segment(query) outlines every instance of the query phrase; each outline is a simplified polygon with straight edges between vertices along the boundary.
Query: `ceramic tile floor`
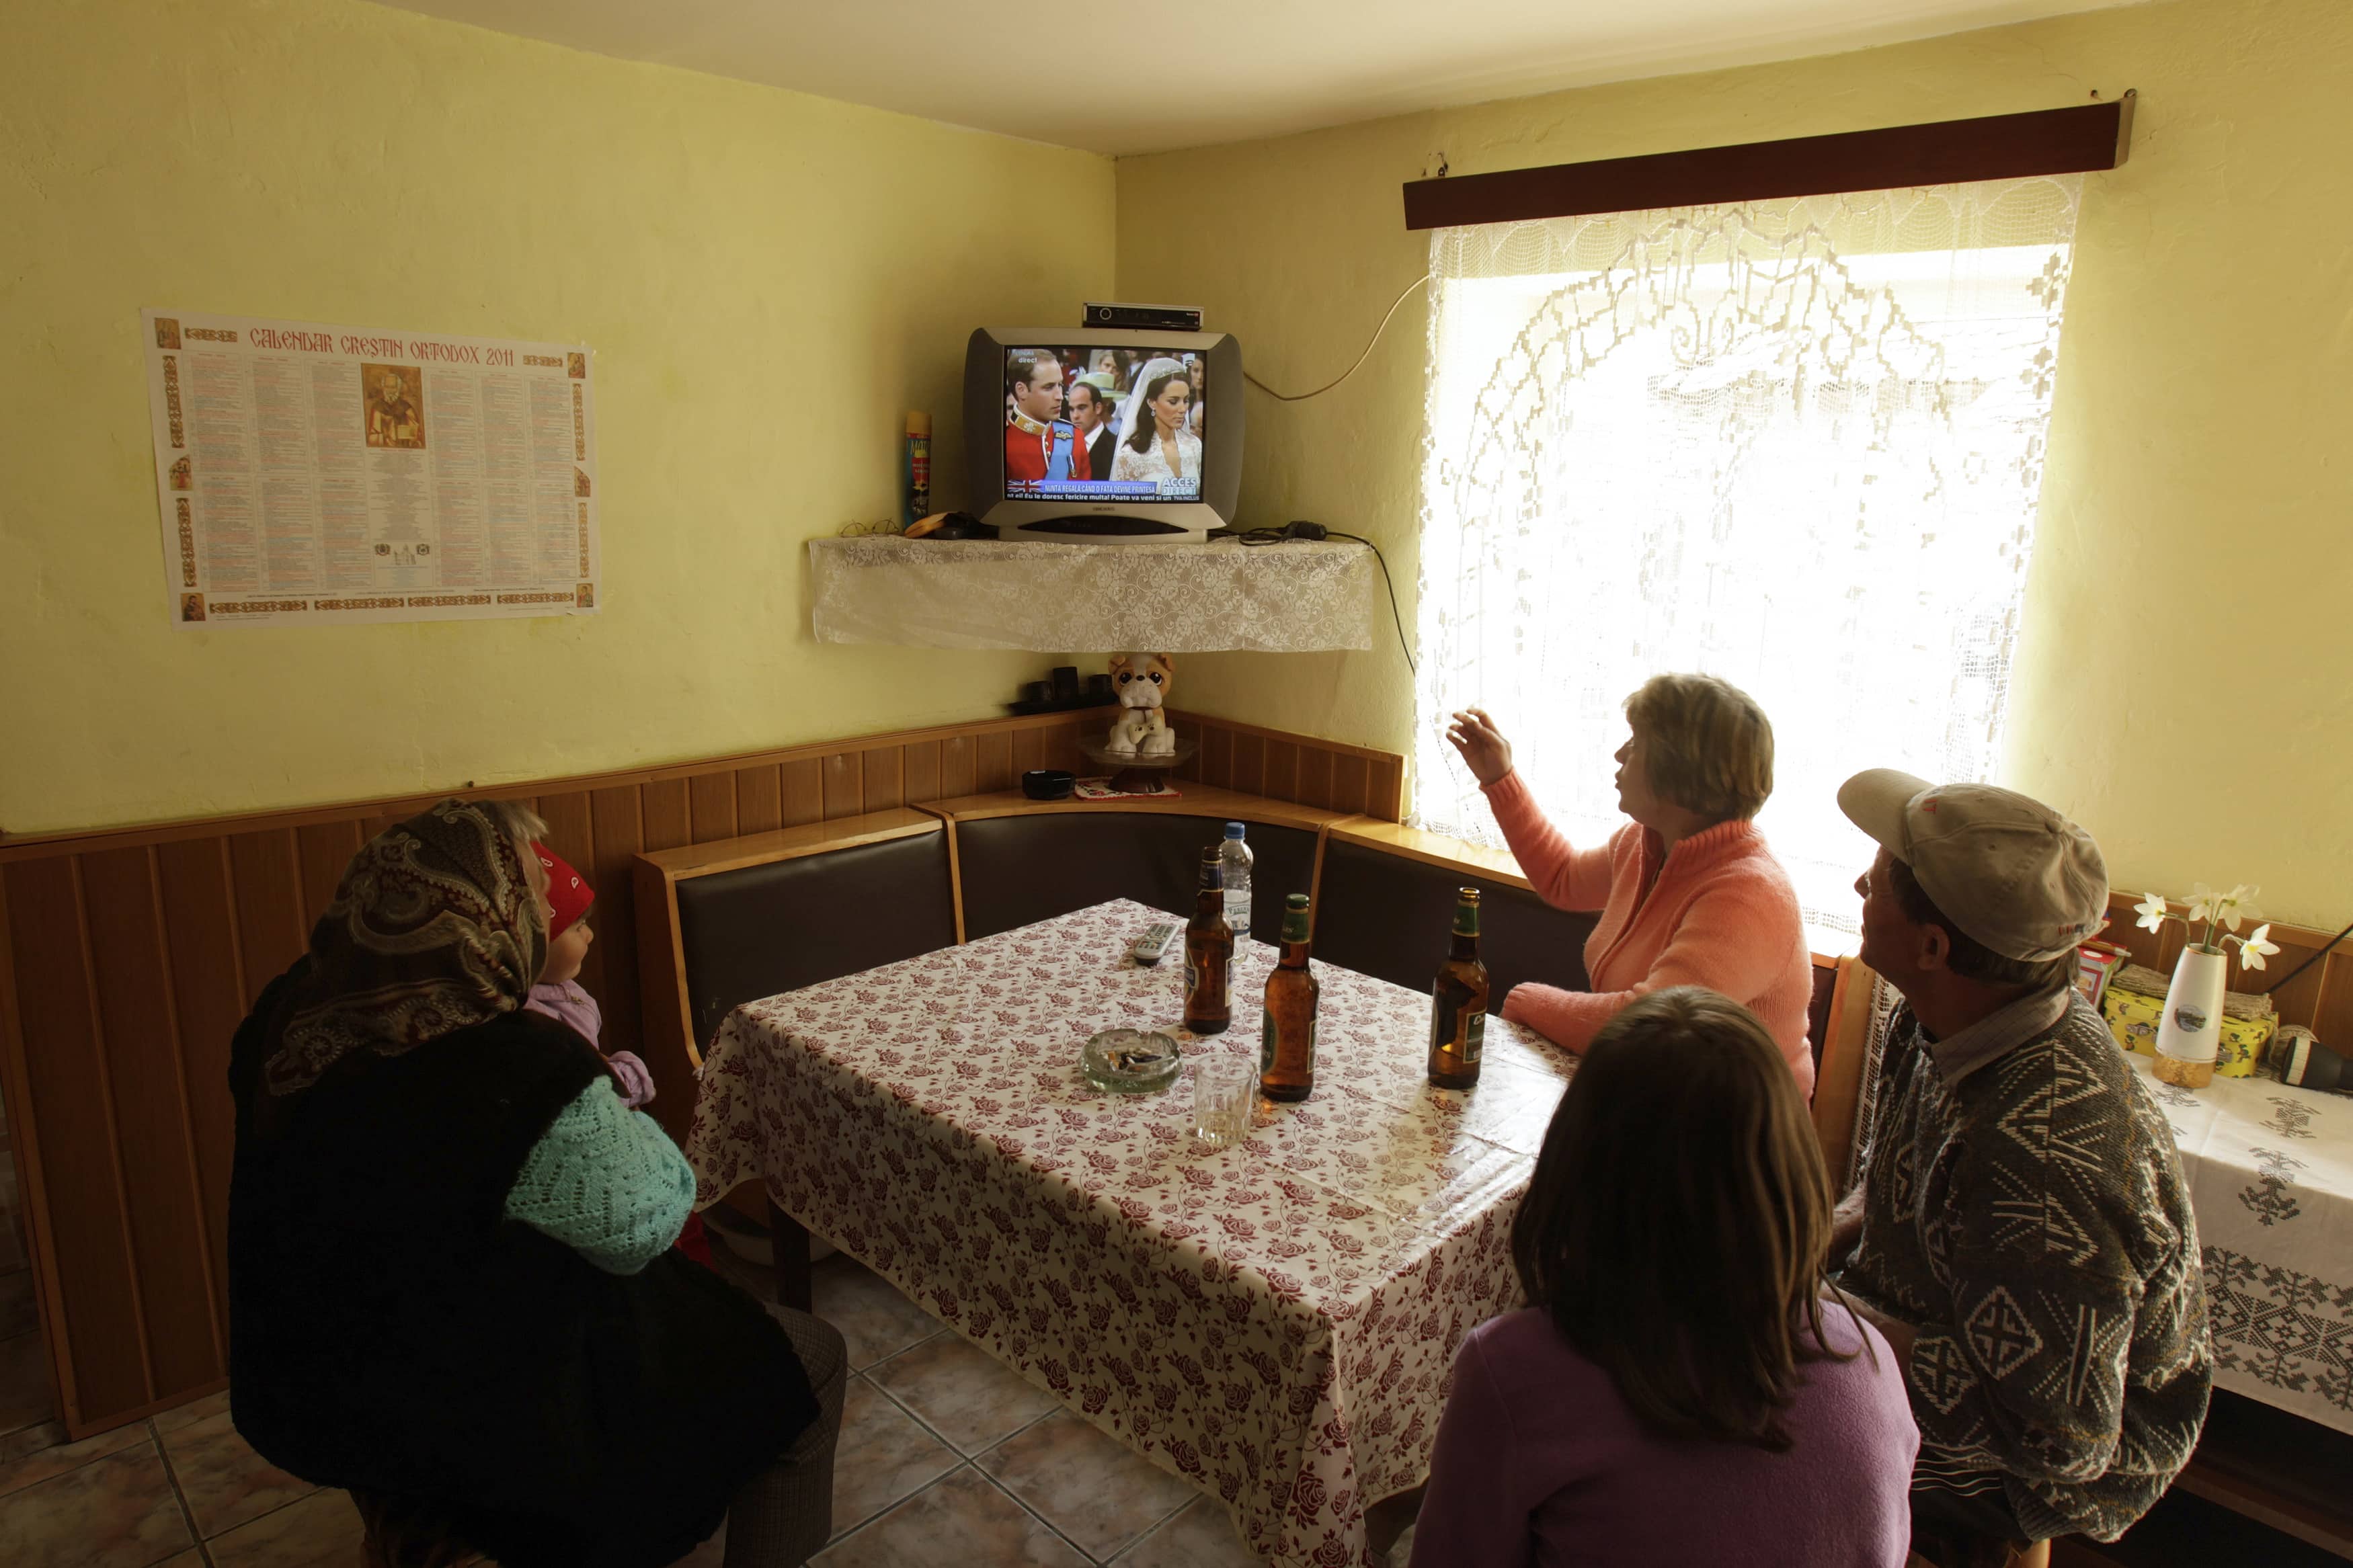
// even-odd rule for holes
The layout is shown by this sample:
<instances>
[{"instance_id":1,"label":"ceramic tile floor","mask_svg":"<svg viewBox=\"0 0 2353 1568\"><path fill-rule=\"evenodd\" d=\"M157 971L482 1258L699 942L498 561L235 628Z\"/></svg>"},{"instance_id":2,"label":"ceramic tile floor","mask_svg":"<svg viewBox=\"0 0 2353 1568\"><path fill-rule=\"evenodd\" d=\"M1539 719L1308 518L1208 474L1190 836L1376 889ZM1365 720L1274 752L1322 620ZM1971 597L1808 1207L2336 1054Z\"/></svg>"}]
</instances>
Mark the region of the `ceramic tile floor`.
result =
<instances>
[{"instance_id":1,"label":"ceramic tile floor","mask_svg":"<svg viewBox=\"0 0 2353 1568\"><path fill-rule=\"evenodd\" d=\"M811 1563L831 1568L1251 1568L1261 1561L1241 1547L1224 1508L1127 1451L943 1327L858 1263L836 1256L815 1268L816 1310L843 1331L852 1359L836 1470L833 1542ZM265 1464L233 1431L224 1394L77 1444L64 1444L62 1428L7 1396L8 1342L0 1342L0 1561L9 1568L358 1568L360 1523L343 1493L316 1489ZM724 1533L685 1560L690 1568L720 1568ZM764 1271L731 1270L747 1288L765 1285Z\"/></svg>"}]
</instances>

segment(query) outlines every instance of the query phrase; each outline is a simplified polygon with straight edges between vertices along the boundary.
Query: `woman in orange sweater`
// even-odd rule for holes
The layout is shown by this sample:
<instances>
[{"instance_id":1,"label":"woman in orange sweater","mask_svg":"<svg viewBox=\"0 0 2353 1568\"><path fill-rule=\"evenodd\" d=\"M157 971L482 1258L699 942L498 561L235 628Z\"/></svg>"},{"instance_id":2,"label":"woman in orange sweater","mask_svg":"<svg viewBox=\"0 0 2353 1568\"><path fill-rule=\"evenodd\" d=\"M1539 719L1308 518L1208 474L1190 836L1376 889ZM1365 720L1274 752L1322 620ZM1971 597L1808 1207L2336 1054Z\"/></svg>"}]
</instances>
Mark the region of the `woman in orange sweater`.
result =
<instances>
[{"instance_id":1,"label":"woman in orange sweater","mask_svg":"<svg viewBox=\"0 0 2353 1568\"><path fill-rule=\"evenodd\" d=\"M1803 1093L1810 1097L1815 1073L1807 1034L1812 964L1793 887L1752 822L1772 789L1773 742L1770 722L1752 699L1725 681L1699 674L1653 677L1626 700L1631 738L1616 752L1620 808L1633 820L1599 847L1575 849L1542 814L1512 763L1511 747L1488 714L1476 709L1456 713L1448 736L1486 793L1502 831L1537 895L1557 909L1600 911L1584 952L1590 991L1573 992L1532 983L1515 986L1504 1002L1504 1016L1580 1053L1608 1019L1642 994L1677 985L1702 985L1744 1004L1766 1025Z\"/></svg>"}]
</instances>

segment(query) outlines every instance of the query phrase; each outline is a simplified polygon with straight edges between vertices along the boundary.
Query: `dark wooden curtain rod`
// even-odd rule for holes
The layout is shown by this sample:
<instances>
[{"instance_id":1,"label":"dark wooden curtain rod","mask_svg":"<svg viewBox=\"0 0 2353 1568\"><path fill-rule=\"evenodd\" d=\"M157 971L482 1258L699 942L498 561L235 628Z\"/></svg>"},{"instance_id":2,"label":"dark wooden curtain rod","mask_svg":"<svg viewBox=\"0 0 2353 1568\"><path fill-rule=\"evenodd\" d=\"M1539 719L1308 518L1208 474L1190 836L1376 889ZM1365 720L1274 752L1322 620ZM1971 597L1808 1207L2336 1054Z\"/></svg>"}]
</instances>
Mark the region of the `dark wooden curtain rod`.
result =
<instances>
[{"instance_id":1,"label":"dark wooden curtain rod","mask_svg":"<svg viewBox=\"0 0 2353 1568\"><path fill-rule=\"evenodd\" d=\"M2126 161L2134 92L2114 100L2061 109L1409 182L1402 187L1407 227L1413 230L1608 212L1641 210L2112 169Z\"/></svg>"}]
</instances>

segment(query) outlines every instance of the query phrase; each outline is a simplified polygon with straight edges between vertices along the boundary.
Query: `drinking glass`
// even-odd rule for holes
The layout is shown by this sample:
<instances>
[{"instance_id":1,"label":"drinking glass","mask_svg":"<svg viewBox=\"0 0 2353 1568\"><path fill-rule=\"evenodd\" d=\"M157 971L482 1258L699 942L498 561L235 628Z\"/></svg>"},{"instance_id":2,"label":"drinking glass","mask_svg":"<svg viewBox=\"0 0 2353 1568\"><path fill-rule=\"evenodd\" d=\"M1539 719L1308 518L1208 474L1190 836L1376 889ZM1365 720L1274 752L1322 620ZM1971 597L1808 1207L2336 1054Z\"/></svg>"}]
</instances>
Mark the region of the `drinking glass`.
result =
<instances>
[{"instance_id":1,"label":"drinking glass","mask_svg":"<svg viewBox=\"0 0 2353 1568\"><path fill-rule=\"evenodd\" d=\"M1256 1078L1256 1065L1247 1055L1217 1055L1197 1058L1194 1069L1195 1137L1209 1148L1223 1149L1239 1142L1248 1134Z\"/></svg>"}]
</instances>

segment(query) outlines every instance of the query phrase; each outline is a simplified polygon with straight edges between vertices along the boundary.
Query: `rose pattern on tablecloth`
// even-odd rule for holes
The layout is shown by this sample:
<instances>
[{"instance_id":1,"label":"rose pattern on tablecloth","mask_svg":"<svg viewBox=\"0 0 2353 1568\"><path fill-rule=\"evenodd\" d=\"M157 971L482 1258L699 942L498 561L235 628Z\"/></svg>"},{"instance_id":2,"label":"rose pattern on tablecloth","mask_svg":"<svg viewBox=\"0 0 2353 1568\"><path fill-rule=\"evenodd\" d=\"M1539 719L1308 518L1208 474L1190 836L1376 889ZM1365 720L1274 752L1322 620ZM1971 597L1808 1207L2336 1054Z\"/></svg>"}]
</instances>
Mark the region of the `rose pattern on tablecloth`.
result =
<instances>
[{"instance_id":1,"label":"rose pattern on tablecloth","mask_svg":"<svg viewBox=\"0 0 2353 1568\"><path fill-rule=\"evenodd\" d=\"M1517 1302L1509 1226L1574 1058L1519 1026L1491 1019L1482 1084L1465 1095L1428 1087L1428 996L1320 963L1317 1086L1307 1102L1259 1107L1250 1136L1223 1152L1191 1139L1191 1065L1166 1092L1129 1098L1092 1090L1076 1067L1086 1037L1112 1026L1167 1027L1188 1054L1257 1054L1260 994L1275 953L1254 941L1237 943L1232 1031L1203 1038L1179 1032L1181 963L1144 970L1124 960L1125 944L1159 912L1124 900L758 1003L730 1015L707 1054L689 1151L706 1205L745 1181L763 1180L779 1205L1103 1429L1228 1502L1250 1547L1286 1565L1367 1563L1364 1507L1422 1479L1458 1346L1471 1327Z\"/></svg>"},{"instance_id":2,"label":"rose pattern on tablecloth","mask_svg":"<svg viewBox=\"0 0 2353 1568\"><path fill-rule=\"evenodd\" d=\"M2353 1432L2353 1100L2283 1088L2266 1079L2214 1080L2198 1092L2167 1096L2148 1058L2134 1056L2131 1063L2169 1107L2200 1236L2217 1383L2242 1394L2345 1432Z\"/></svg>"}]
</instances>

